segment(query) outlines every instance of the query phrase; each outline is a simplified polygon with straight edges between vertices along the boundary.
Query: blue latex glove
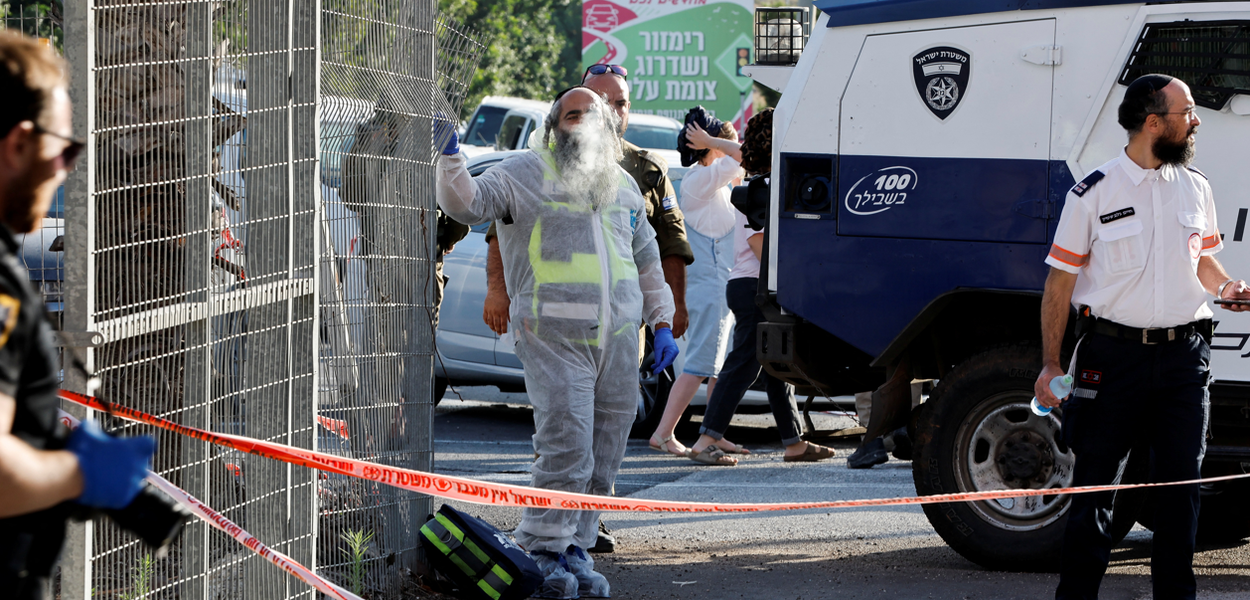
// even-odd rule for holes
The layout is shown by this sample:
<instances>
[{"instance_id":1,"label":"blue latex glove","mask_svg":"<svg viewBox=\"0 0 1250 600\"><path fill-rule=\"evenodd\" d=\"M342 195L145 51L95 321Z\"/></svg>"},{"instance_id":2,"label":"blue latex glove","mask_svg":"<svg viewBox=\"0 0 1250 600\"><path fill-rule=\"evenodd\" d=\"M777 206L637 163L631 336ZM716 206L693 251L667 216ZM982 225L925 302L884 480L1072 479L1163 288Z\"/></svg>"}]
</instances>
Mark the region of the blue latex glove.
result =
<instances>
[{"instance_id":1,"label":"blue latex glove","mask_svg":"<svg viewBox=\"0 0 1250 600\"><path fill-rule=\"evenodd\" d=\"M653 352L655 359L653 366L653 374L657 375L672 364L678 355L679 350L674 340L671 329L666 327L656 329L654 333Z\"/></svg>"},{"instance_id":2,"label":"blue latex glove","mask_svg":"<svg viewBox=\"0 0 1250 600\"><path fill-rule=\"evenodd\" d=\"M107 509L121 509L130 504L142 489L142 482L151 466L151 460L156 448L156 440L149 436L119 438L104 433L95 422L86 418L72 434L66 449L77 456L83 479L83 493L77 500L80 504Z\"/></svg>"},{"instance_id":3,"label":"blue latex glove","mask_svg":"<svg viewBox=\"0 0 1250 600\"><path fill-rule=\"evenodd\" d=\"M461 151L458 142L458 135L455 128L455 124L443 114L440 113L434 116L433 125L433 136L435 140L451 131L442 153L445 155L456 155Z\"/></svg>"}]
</instances>

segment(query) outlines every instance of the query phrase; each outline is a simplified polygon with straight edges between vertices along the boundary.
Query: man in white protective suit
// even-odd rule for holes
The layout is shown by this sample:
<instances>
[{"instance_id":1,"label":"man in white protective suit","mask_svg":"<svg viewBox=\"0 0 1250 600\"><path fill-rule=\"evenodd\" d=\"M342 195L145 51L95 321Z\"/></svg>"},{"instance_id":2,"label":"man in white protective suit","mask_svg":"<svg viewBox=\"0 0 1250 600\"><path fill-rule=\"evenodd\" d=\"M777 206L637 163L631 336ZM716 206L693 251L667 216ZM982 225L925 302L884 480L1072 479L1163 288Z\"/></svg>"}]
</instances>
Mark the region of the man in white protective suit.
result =
<instances>
[{"instance_id":1,"label":"man in white protective suit","mask_svg":"<svg viewBox=\"0 0 1250 600\"><path fill-rule=\"evenodd\" d=\"M542 147L511 158L472 179L453 133L440 158L437 198L442 210L460 223L475 224L497 220L506 284L511 300L510 318L535 420L533 485L541 488L601 495L610 495L638 404L638 329L643 318L655 330L655 371L669 366L678 353L669 327L675 310L672 295L664 279L659 251L637 184L618 166L621 156L617 117L599 94L580 86L561 92L549 113ZM545 580L535 596L548 598L609 597L609 585L584 550L596 542L599 512L527 508L515 536L543 570Z\"/></svg>"}]
</instances>

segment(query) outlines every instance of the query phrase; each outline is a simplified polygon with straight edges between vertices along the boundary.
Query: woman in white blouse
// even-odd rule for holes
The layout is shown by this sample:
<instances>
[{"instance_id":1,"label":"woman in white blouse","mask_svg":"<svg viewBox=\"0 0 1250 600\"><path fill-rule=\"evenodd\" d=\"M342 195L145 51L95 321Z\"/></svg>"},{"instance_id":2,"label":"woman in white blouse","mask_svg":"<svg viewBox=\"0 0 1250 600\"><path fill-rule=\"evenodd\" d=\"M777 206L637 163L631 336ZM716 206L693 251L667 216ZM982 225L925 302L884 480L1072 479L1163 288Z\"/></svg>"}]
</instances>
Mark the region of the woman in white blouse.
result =
<instances>
[{"instance_id":1,"label":"woman in white blouse","mask_svg":"<svg viewBox=\"0 0 1250 600\"><path fill-rule=\"evenodd\" d=\"M687 237L696 259L687 269L687 293L690 324L685 335L688 342L683 370L672 386L664 413L648 443L655 450L685 457L687 448L673 438L675 426L704 380L710 397L727 351L732 333L733 317L727 305L725 291L730 269L733 265L733 232L736 210L730 202L731 186L741 183L742 172L736 132L731 123L723 123L710 116L701 107L692 110L687 119L688 127L683 138L700 142L717 137L726 142L718 145L725 150L708 148L707 144L687 142L687 151L683 153L683 163L690 158L698 160L683 177L679 202L684 215ZM749 454L742 446L722 439L717 446L727 453Z\"/></svg>"}]
</instances>

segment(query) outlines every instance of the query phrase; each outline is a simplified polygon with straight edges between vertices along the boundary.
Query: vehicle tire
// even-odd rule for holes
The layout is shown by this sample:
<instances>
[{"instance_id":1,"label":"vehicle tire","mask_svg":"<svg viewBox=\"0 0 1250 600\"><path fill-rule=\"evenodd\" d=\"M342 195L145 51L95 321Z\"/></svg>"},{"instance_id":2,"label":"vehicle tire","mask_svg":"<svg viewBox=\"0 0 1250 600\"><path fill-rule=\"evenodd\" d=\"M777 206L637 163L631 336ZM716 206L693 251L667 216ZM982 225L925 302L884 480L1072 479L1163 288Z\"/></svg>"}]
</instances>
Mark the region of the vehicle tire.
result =
<instances>
[{"instance_id":1,"label":"vehicle tire","mask_svg":"<svg viewBox=\"0 0 1250 600\"><path fill-rule=\"evenodd\" d=\"M440 377L435 377L433 389L433 402L434 406L438 405L448 389L449 383L447 379Z\"/></svg>"},{"instance_id":2,"label":"vehicle tire","mask_svg":"<svg viewBox=\"0 0 1250 600\"><path fill-rule=\"evenodd\" d=\"M993 349L968 359L943 378L931 396L917 422L913 466L914 481L919 495L1006 489L1050 489L1066 487L1071 483L1073 455L1060 437L1061 414L1057 409L1045 417L1034 416L1029 407L1041 363L1041 351L1034 345L1012 345ZM1057 568L1069 503L1068 496L1033 496L1025 498L923 505L927 517L941 537L962 556L988 569L1021 571L1043 571Z\"/></svg>"},{"instance_id":3,"label":"vehicle tire","mask_svg":"<svg viewBox=\"0 0 1250 600\"><path fill-rule=\"evenodd\" d=\"M1235 480L1219 484L1218 493L1201 497L1197 536L1198 541L1208 543L1220 543L1235 542L1250 536L1250 484L1245 480Z\"/></svg>"},{"instance_id":4,"label":"vehicle tire","mask_svg":"<svg viewBox=\"0 0 1250 600\"><path fill-rule=\"evenodd\" d=\"M667 367L665 371L658 376L652 373L649 367L654 364L654 358L651 334L648 330L645 346L645 352L639 368L639 380L640 396L637 416L630 432L630 438L639 439L648 439L654 432L666 408L668 396L675 378L672 366Z\"/></svg>"}]
</instances>

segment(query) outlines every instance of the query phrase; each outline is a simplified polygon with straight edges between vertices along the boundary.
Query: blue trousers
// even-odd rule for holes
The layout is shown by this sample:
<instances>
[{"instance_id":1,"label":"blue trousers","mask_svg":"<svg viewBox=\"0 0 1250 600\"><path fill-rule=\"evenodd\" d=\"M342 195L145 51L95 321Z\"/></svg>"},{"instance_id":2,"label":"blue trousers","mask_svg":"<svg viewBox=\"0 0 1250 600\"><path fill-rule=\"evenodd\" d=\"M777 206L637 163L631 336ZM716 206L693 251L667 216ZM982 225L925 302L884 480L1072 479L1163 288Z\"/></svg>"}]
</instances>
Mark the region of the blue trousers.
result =
<instances>
[{"instance_id":1,"label":"blue trousers","mask_svg":"<svg viewBox=\"0 0 1250 600\"><path fill-rule=\"evenodd\" d=\"M700 432L718 440L722 439L744 394L763 370L756 356L756 326L765 319L755 302L758 278L729 279L726 290L727 303L735 318L732 349L726 359L706 408ZM765 386L768 400L784 446L801 442L801 419L792 386L764 372Z\"/></svg>"},{"instance_id":2,"label":"blue trousers","mask_svg":"<svg viewBox=\"0 0 1250 600\"><path fill-rule=\"evenodd\" d=\"M1185 339L1154 345L1093 334L1086 335L1078 349L1075 375L1076 391L1063 405L1063 437L1075 455L1073 486L1119 483L1132 447L1149 447L1151 482L1162 482L1198 479L1204 454L1209 406L1208 388L1210 353L1209 343L1196 333ZM1194 599L1196 595L1196 582L1192 567L1199 503L1199 485L1166 486L1152 490L1155 509L1151 566L1154 600ZM1113 544L1110 532L1114 492L1073 495L1064 539L1060 582L1055 597L1060 600L1097 598L1099 585L1107 567Z\"/></svg>"}]
</instances>

